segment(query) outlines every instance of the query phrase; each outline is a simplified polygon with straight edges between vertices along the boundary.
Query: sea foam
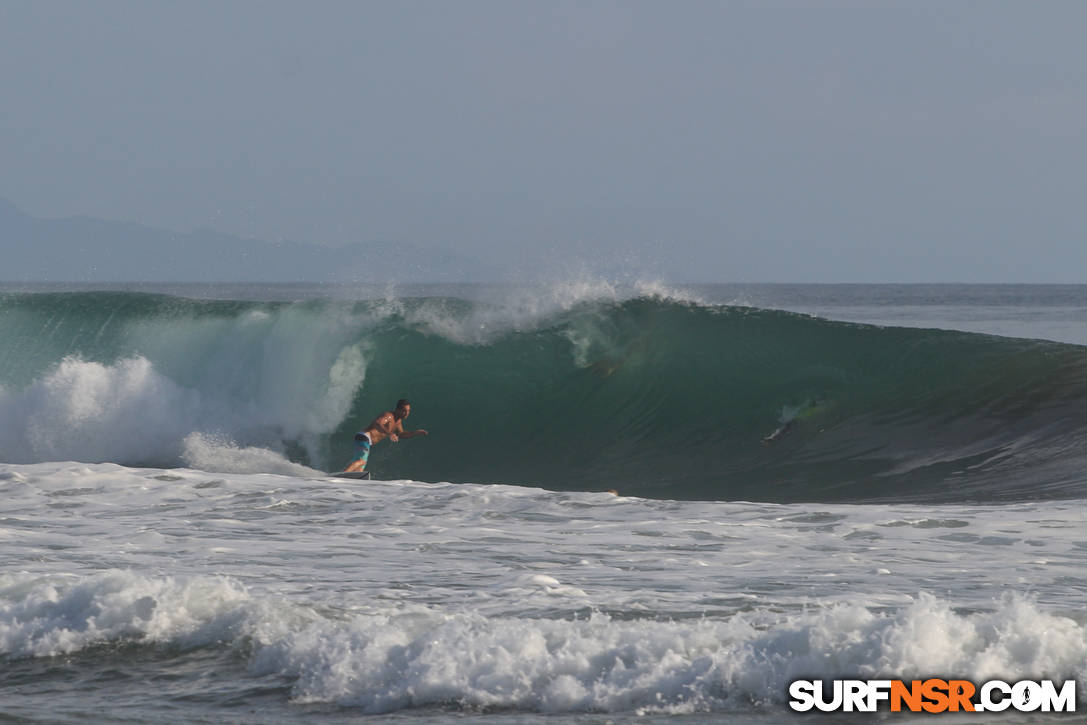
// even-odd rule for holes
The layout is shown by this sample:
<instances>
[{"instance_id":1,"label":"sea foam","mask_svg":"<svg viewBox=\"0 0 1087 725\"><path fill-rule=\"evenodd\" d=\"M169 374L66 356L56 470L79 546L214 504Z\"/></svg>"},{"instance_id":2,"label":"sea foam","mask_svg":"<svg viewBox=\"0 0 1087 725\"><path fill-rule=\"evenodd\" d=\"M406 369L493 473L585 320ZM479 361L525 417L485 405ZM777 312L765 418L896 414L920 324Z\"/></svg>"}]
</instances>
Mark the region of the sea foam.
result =
<instances>
[{"instance_id":1,"label":"sea foam","mask_svg":"<svg viewBox=\"0 0 1087 725\"><path fill-rule=\"evenodd\" d=\"M226 472L260 471L307 475L314 469L290 463L278 448L283 439L313 440L337 427L347 415L353 396L365 377L365 361L357 345L344 348L314 387L312 400L303 401L297 385L285 385L257 399L238 399L227 387L208 383L199 388L183 386L161 373L149 359L139 355L108 364L67 357L23 391L11 392L0 388L0 460L13 463L63 460L180 463Z\"/></svg>"},{"instance_id":2,"label":"sea foam","mask_svg":"<svg viewBox=\"0 0 1087 725\"><path fill-rule=\"evenodd\" d=\"M599 612L574 619L490 617L463 610L391 604L384 611L364 614L256 593L226 577L148 577L121 570L82 577L39 577L9 574L0 578L0 652L7 657L37 657L72 654L103 644L130 641L184 648L227 646L248 654L250 676L279 675L291 680L294 701L335 703L374 713L453 703L469 708L508 708L545 712L607 711L702 712L781 706L788 682L796 678L961 676L972 680L1081 677L1087 670L1087 630L1075 621L1043 612L1028 597L1006 596L988 612L958 613L946 602L925 593L893 612L877 612L855 605L832 605L789 614L756 609L725 618L676 621L615 619Z\"/></svg>"}]
</instances>

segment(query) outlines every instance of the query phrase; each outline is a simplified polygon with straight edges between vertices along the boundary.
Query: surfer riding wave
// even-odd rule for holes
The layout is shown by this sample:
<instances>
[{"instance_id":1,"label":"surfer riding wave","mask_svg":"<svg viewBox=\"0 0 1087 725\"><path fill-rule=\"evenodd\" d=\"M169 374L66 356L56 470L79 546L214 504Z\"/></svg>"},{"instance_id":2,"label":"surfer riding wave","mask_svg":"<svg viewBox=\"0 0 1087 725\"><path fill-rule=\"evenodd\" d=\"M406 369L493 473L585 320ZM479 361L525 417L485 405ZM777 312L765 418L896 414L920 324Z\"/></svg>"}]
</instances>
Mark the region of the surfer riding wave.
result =
<instances>
[{"instance_id":1,"label":"surfer riding wave","mask_svg":"<svg viewBox=\"0 0 1087 725\"><path fill-rule=\"evenodd\" d=\"M348 472L362 472L365 468L370 450L372 446L388 437L394 443L402 439L428 435L428 431L424 429L405 431L403 427L403 420L409 416L411 411L411 403L406 399L399 399L393 411L385 411L375 418L366 429L357 433L354 438L356 450L354 459L343 471Z\"/></svg>"}]
</instances>

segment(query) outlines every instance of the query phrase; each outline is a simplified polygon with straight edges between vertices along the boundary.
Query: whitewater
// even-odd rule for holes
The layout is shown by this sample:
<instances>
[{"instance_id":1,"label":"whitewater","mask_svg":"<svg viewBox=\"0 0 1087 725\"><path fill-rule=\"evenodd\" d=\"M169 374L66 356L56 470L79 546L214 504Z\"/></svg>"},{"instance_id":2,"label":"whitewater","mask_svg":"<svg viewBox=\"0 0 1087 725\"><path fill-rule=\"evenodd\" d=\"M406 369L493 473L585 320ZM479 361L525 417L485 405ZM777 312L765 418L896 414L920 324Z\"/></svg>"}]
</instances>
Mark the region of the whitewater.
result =
<instances>
[{"instance_id":1,"label":"whitewater","mask_svg":"<svg viewBox=\"0 0 1087 725\"><path fill-rule=\"evenodd\" d=\"M527 723L798 722L787 706L787 685L795 678L955 676L973 680L1082 679L1087 671L1083 406L1087 399L1087 287L825 286L625 286L591 281L533 289L477 286L363 290L312 286L3 287L0 297L0 717L14 721ZM328 478L349 459L353 430L400 397L412 398L410 427L427 427L429 437L374 448L372 483ZM1006 722L1051 721L1055 716L1014 714Z\"/></svg>"}]
</instances>

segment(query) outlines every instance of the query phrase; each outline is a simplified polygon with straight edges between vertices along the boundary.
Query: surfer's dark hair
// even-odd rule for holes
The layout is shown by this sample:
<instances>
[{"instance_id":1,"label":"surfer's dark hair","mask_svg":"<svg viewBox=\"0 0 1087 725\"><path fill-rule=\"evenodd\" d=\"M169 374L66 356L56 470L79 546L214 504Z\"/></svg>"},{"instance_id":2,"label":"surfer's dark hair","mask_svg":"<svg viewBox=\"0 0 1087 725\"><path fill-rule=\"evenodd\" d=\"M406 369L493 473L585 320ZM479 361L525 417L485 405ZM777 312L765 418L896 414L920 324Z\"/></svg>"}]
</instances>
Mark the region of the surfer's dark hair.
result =
<instances>
[{"instance_id":1,"label":"surfer's dark hair","mask_svg":"<svg viewBox=\"0 0 1087 725\"><path fill-rule=\"evenodd\" d=\"M396 404L396 408L398 409L402 408L407 405L410 405L410 400L403 398L398 400Z\"/></svg>"}]
</instances>

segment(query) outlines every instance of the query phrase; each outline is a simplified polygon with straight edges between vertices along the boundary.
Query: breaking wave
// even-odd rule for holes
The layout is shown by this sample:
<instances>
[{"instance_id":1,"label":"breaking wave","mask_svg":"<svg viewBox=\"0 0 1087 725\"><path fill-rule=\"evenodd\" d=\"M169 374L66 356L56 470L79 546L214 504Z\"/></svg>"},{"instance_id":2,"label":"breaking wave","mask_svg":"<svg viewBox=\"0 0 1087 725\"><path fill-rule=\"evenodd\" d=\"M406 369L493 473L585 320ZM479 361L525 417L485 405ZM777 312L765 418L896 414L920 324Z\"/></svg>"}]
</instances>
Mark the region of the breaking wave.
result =
<instances>
[{"instance_id":1,"label":"breaking wave","mask_svg":"<svg viewBox=\"0 0 1087 725\"><path fill-rule=\"evenodd\" d=\"M938 330L873 327L747 307L710 305L658 288L627 297L600 287L556 290L547 300L527 296L507 305L441 298L287 302L202 301L137 293L7 294L0 297L0 460L15 463L61 460L289 473L340 469L351 455L353 431L400 397L412 398L415 410L407 425L430 429L428 439L375 447L370 466L378 478L537 485L558 489L607 490L650 497L785 501L987 501L1083 497L1087 446L1087 349L1065 344Z\"/></svg>"},{"instance_id":2,"label":"breaking wave","mask_svg":"<svg viewBox=\"0 0 1087 725\"><path fill-rule=\"evenodd\" d=\"M147 577L117 570L84 577L0 575L0 660L13 669L26 659L55 656L127 657L131 646L155 649L164 658L195 649L225 649L242 657L249 675L282 677L295 703L324 702L380 713L435 705L553 712L628 711L675 713L781 707L789 681L796 678L921 677L949 671L976 681L1082 677L1087 655L1087 633L1077 621L1041 611L1029 598L1008 595L988 612L960 613L938 598L923 594L895 612L874 612L862 606L832 605L789 614L755 609L718 620L619 620L597 612L575 620L496 617L417 606L362 613L259 596L228 577Z\"/></svg>"}]
</instances>

